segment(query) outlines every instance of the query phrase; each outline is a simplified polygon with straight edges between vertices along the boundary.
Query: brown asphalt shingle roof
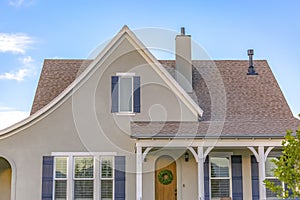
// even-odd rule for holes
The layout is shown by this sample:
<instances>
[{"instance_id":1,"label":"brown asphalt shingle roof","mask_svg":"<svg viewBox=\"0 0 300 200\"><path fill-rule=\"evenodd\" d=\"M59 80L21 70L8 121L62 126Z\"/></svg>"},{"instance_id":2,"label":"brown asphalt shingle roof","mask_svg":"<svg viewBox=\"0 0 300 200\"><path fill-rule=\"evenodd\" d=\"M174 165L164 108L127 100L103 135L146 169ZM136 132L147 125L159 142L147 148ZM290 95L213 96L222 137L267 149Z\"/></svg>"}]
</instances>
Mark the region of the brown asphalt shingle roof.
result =
<instances>
[{"instance_id":1,"label":"brown asphalt shingle roof","mask_svg":"<svg viewBox=\"0 0 300 200\"><path fill-rule=\"evenodd\" d=\"M147 137L174 137L174 135L181 137L204 137L209 129L209 136L213 137L221 134L221 137L245 137L275 136L282 137L287 129L294 129L299 125L299 121L294 118L288 105L268 65L267 61L263 60L255 60L254 64L259 75L255 76L247 76L248 60L231 60L199 61L193 61L193 83L194 93L190 94L204 112L200 122L150 122L131 122L131 128L132 136L144 138ZM35 113L49 103L73 82L76 78L91 62L91 60L61 60L55 59L51 60L47 59L44 63L33 104L31 114ZM161 63L173 77L174 75L175 60L160 60Z\"/></svg>"},{"instance_id":2,"label":"brown asphalt shingle roof","mask_svg":"<svg viewBox=\"0 0 300 200\"><path fill-rule=\"evenodd\" d=\"M91 60L86 60L64 59L45 59L44 62L37 89L35 95L34 100L31 111L31 115L33 114L48 104L73 82L80 74L91 62Z\"/></svg>"}]
</instances>

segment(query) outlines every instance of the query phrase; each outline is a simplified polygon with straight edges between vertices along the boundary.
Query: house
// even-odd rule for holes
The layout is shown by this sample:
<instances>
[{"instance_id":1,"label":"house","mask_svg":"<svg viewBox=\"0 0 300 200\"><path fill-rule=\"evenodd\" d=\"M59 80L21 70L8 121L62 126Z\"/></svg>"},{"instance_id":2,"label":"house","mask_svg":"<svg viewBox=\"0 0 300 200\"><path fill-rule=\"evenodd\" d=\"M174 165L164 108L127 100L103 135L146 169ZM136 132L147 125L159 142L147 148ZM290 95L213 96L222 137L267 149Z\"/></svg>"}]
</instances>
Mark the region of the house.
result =
<instances>
[{"instance_id":1,"label":"house","mask_svg":"<svg viewBox=\"0 0 300 200\"><path fill-rule=\"evenodd\" d=\"M0 200L7 200L41 200L65 199L86 200L91 199L100 200L154 200L184 200L223 199L244 200L273 198L274 194L264 188L263 179L270 179L276 182L271 170L273 166L270 160L280 155L281 145L286 129L295 129L300 121L294 118L266 60L252 60L253 50L248 50L249 60L191 60L191 36L185 34L184 28L176 38L176 60L157 60L128 27L124 26L99 54L94 60L83 60L45 59L33 104L30 117L0 132Z\"/></svg>"}]
</instances>

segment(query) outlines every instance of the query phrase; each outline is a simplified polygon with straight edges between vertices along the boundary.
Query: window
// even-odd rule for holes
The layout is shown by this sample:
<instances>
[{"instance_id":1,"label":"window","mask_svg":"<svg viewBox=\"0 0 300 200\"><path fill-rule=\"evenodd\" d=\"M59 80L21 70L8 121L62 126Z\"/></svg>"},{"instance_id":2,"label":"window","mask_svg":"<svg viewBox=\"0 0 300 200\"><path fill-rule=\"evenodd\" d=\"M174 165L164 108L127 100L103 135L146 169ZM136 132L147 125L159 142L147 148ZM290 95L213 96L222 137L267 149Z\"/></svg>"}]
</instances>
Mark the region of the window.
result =
<instances>
[{"instance_id":1,"label":"window","mask_svg":"<svg viewBox=\"0 0 300 200\"><path fill-rule=\"evenodd\" d=\"M77 200L85 199L86 200L93 200L94 182L94 158L92 157L75 157L74 160L74 172L73 170L74 177L74 199Z\"/></svg>"},{"instance_id":2,"label":"window","mask_svg":"<svg viewBox=\"0 0 300 200\"><path fill-rule=\"evenodd\" d=\"M67 170L68 162L67 164L68 158L66 157L56 157L55 160L55 168L54 172L55 172L54 176L55 192L54 196L56 200L66 200L67 198L67 183L68 175Z\"/></svg>"},{"instance_id":3,"label":"window","mask_svg":"<svg viewBox=\"0 0 300 200\"><path fill-rule=\"evenodd\" d=\"M265 164L265 175L268 180L275 183L275 185L282 185L284 189L284 183L279 181L274 175L274 171L273 171L276 167L276 165L271 161L274 159L278 159L274 156L275 157L270 156L272 157L267 157ZM266 191L266 193L267 199L271 200L272 199L276 200L278 199L275 193L274 193L267 188Z\"/></svg>"},{"instance_id":4,"label":"window","mask_svg":"<svg viewBox=\"0 0 300 200\"><path fill-rule=\"evenodd\" d=\"M230 197L231 195L231 183L230 162L230 156L226 156L222 157L214 156L215 157L210 157L210 178L211 198L214 199L219 199L223 197Z\"/></svg>"},{"instance_id":5,"label":"window","mask_svg":"<svg viewBox=\"0 0 300 200\"><path fill-rule=\"evenodd\" d=\"M134 113L139 113L140 111L140 77L136 76L135 77L133 73L117 73L118 76L112 76L112 89L111 93L112 103L112 112L127 114Z\"/></svg>"},{"instance_id":6,"label":"window","mask_svg":"<svg viewBox=\"0 0 300 200\"><path fill-rule=\"evenodd\" d=\"M113 198L113 161L111 157L103 157L101 160L101 177L100 175L101 183L101 199L104 200L112 200Z\"/></svg>"},{"instance_id":7,"label":"window","mask_svg":"<svg viewBox=\"0 0 300 200\"><path fill-rule=\"evenodd\" d=\"M106 155L108 154L91 156L87 154L81 153L84 155L80 155L56 156L54 159L54 200L94 200L92 199L100 200L114 200L114 187L115 182L114 169L114 156Z\"/></svg>"}]
</instances>

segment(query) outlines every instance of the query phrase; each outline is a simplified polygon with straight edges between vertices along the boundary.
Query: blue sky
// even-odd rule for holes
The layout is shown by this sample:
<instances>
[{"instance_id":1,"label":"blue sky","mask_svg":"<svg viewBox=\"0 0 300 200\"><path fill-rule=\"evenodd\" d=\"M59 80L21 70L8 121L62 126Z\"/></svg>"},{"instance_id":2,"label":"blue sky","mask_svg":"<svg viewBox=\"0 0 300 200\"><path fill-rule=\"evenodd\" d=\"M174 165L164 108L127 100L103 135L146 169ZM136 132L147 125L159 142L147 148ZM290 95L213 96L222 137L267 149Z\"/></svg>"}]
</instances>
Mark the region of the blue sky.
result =
<instances>
[{"instance_id":1,"label":"blue sky","mask_svg":"<svg viewBox=\"0 0 300 200\"><path fill-rule=\"evenodd\" d=\"M30 110L42 65L44 58L86 58L96 46L111 38L126 24L132 29L136 29L148 27L155 27L178 31L182 26L186 27L187 33L192 35L193 40L202 46L212 59L247 59L246 49L253 48L255 52L254 59L267 59L294 115L300 114L300 86L299 82L300 70L300 14L299 9L300 1L259 0L245 1L232 0L164 1L159 0L139 1L74 0L1 0L0 6L0 129L12 122L28 115Z\"/></svg>"}]
</instances>

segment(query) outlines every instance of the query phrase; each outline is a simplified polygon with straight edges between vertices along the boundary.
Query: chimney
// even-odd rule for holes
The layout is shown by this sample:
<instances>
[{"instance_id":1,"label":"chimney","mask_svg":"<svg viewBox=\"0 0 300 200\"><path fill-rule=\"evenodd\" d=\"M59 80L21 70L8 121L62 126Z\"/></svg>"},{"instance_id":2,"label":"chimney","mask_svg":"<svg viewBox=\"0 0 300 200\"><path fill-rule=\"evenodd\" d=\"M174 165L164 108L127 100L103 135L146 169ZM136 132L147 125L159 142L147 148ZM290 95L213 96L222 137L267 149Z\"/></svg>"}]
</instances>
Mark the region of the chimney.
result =
<instances>
[{"instance_id":1,"label":"chimney","mask_svg":"<svg viewBox=\"0 0 300 200\"><path fill-rule=\"evenodd\" d=\"M175 41L176 41L176 45L175 66L175 71L176 71L175 75L176 79L178 82L186 92L191 92L193 91L192 84L192 70L191 49L191 36L189 35L185 35L185 29L183 26L181 29L181 35L177 35Z\"/></svg>"},{"instance_id":2,"label":"chimney","mask_svg":"<svg viewBox=\"0 0 300 200\"><path fill-rule=\"evenodd\" d=\"M247 52L249 57L249 64L248 71L247 75L258 75L258 73L256 73L253 63L253 59L254 51L253 49L249 49Z\"/></svg>"}]
</instances>

